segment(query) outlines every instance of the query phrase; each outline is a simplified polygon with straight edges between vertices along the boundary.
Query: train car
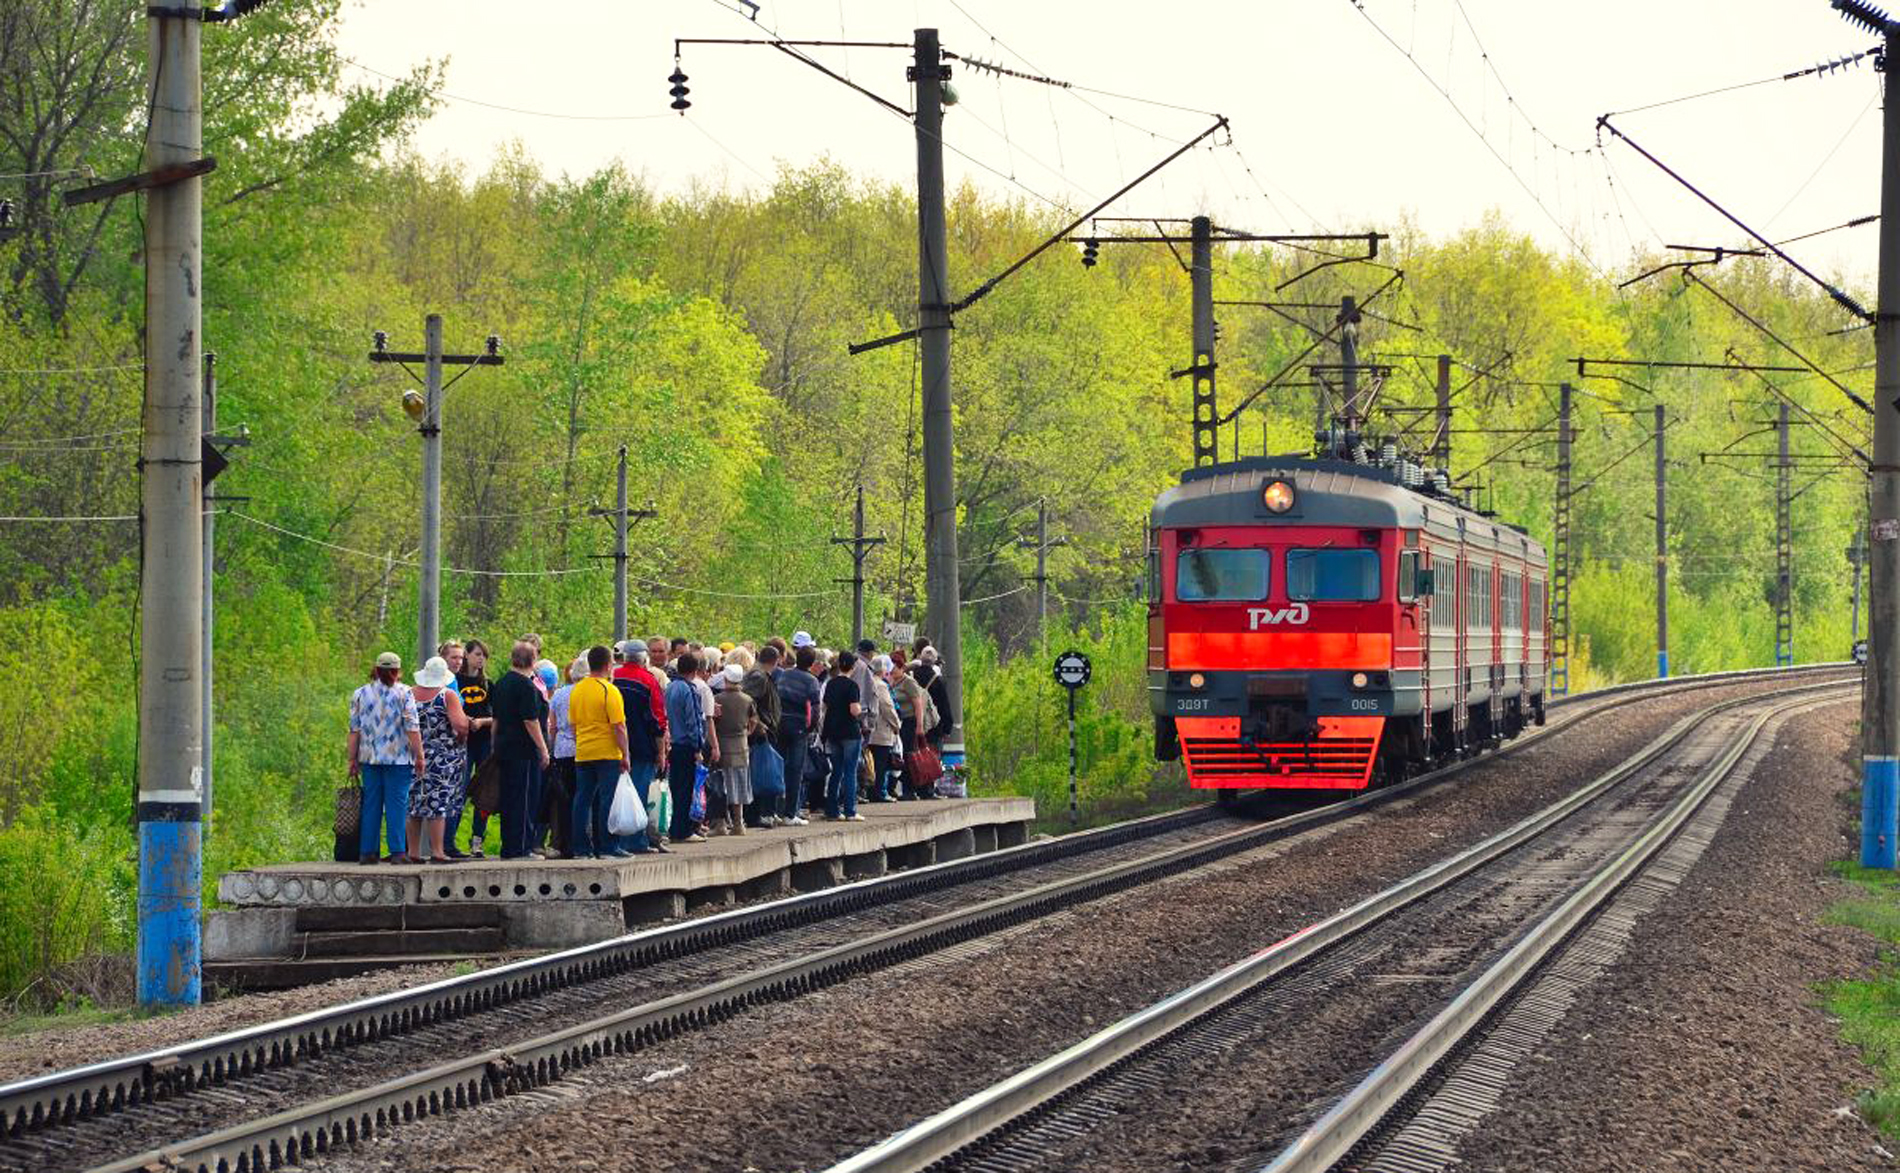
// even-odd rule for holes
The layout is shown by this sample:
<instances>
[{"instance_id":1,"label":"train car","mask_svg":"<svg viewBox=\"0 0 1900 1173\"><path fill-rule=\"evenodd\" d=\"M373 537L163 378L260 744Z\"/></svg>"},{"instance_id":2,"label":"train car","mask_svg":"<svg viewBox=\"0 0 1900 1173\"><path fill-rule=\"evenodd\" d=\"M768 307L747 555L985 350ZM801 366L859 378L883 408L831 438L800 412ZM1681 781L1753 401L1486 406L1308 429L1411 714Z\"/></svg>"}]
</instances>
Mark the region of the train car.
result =
<instances>
[{"instance_id":1,"label":"train car","mask_svg":"<svg viewBox=\"0 0 1900 1173\"><path fill-rule=\"evenodd\" d=\"M1223 800L1249 789L1361 790L1500 743L1543 718L1549 662L1546 552L1526 532L1456 502L1445 476L1394 456L1388 447L1382 464L1338 458L1262 457L1192 469L1158 498L1152 510L1148 544L1149 686L1159 760L1183 759L1191 787L1218 789Z\"/></svg>"}]
</instances>

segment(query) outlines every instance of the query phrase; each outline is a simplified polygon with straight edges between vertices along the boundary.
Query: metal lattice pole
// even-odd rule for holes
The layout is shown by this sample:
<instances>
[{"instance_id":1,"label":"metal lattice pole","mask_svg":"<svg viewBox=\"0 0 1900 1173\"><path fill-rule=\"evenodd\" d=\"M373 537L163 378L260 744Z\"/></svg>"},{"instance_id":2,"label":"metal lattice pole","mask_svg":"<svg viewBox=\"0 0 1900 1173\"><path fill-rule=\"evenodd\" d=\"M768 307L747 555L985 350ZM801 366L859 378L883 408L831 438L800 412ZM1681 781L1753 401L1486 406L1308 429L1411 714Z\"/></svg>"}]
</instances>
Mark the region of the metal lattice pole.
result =
<instances>
[{"instance_id":1,"label":"metal lattice pole","mask_svg":"<svg viewBox=\"0 0 1900 1173\"><path fill-rule=\"evenodd\" d=\"M1550 616L1551 630L1551 691L1554 696L1569 695L1570 643L1571 637L1569 607L1571 536L1572 417L1573 387L1565 382L1560 389L1560 399L1551 580Z\"/></svg>"},{"instance_id":2,"label":"metal lattice pole","mask_svg":"<svg viewBox=\"0 0 1900 1173\"><path fill-rule=\"evenodd\" d=\"M1792 537L1791 514L1792 492L1792 463L1790 457L1790 412L1786 402L1779 405L1778 422L1778 457L1776 471L1776 543L1777 573L1775 591L1776 623L1775 664L1780 667L1794 663L1792 644Z\"/></svg>"}]
</instances>

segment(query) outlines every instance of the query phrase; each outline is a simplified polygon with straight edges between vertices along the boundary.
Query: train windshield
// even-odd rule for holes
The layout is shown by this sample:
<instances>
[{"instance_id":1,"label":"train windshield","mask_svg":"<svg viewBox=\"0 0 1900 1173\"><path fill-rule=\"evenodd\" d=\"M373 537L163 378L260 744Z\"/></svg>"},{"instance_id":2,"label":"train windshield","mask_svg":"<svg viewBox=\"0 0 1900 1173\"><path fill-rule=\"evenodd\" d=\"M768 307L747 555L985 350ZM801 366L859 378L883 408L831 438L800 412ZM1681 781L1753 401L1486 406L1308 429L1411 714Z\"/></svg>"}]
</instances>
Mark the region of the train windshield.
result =
<instances>
[{"instance_id":1,"label":"train windshield","mask_svg":"<svg viewBox=\"0 0 1900 1173\"><path fill-rule=\"evenodd\" d=\"M1380 555L1372 549L1289 549L1286 561L1287 596L1291 601L1375 601L1381 597Z\"/></svg>"},{"instance_id":2,"label":"train windshield","mask_svg":"<svg viewBox=\"0 0 1900 1173\"><path fill-rule=\"evenodd\" d=\"M1268 598L1270 569L1269 552L1263 549L1190 549L1180 553L1177 564L1176 598L1184 602L1217 601L1260 601Z\"/></svg>"}]
</instances>

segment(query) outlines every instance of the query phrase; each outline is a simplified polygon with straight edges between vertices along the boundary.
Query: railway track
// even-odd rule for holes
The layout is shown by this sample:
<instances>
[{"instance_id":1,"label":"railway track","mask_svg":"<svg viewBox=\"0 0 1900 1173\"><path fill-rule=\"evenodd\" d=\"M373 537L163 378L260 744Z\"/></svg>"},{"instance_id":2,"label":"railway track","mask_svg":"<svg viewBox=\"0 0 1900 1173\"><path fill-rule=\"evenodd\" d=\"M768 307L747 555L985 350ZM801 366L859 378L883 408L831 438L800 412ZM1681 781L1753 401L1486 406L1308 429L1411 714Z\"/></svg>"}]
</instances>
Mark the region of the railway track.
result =
<instances>
[{"instance_id":1,"label":"railway track","mask_svg":"<svg viewBox=\"0 0 1900 1173\"><path fill-rule=\"evenodd\" d=\"M1511 1061L1521 1058L1576 986L1576 972L1554 975L1541 995L1530 986L1574 940L1583 954L1572 967L1604 964L1605 945L1577 937L1598 924L1613 936L1632 922L1603 912L1681 840L1705 843L1727 801L1712 799L1766 726L1853 694L1846 686L1823 684L1724 702L1679 723L1611 772L1519 824L1295 934L834 1166L831 1173L890 1173L919 1169L1001 1171L1067 1167L1125 1169L1163 1167L1182 1156L1141 1152L1141 1143L1198 1127L1181 1112L1184 1086L1236 1094L1248 1079L1260 1084L1200 1118L1230 1120L1252 1145L1223 1144L1195 1159L1197 1167L1303 1173L1336 1168L1401 1173L1445 1167L1454 1156L1456 1135L1503 1092Z\"/></svg>"},{"instance_id":2,"label":"railway track","mask_svg":"<svg viewBox=\"0 0 1900 1173\"><path fill-rule=\"evenodd\" d=\"M262 1169L374 1135L400 1122L530 1088L607 1053L639 1048L771 1000L783 999L1334 822L1462 771L1461 765L1361 799L1237 830L1209 807L896 875L638 934L171 1049L0 1087L0 1170L138 1169L161 1160L167 1168ZM1583 698L1561 710L1561 724L1653 694L1641 688ZM1712 687L1748 677L1726 674L1675 687ZM461 1056L417 1071L416 1055ZM1157 851L1153 840L1169 833L1191 839Z\"/></svg>"}]
</instances>

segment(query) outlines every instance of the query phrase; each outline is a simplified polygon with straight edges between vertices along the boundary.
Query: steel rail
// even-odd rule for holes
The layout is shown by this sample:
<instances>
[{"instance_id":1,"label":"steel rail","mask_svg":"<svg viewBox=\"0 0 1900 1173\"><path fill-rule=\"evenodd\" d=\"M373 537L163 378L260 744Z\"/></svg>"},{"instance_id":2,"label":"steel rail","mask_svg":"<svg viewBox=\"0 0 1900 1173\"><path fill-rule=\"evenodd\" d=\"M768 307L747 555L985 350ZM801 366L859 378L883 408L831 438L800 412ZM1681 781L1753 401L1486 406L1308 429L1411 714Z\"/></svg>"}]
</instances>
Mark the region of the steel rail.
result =
<instances>
[{"instance_id":1,"label":"steel rail","mask_svg":"<svg viewBox=\"0 0 1900 1173\"><path fill-rule=\"evenodd\" d=\"M407 1032L417 1026L499 1007L523 997L837 916L877 904L1069 858L1213 821L1222 814L1210 804L873 878L647 930L258 1025L175 1046L0 1085L0 1136L20 1136L26 1132L292 1063L333 1048Z\"/></svg>"},{"instance_id":2,"label":"steel rail","mask_svg":"<svg viewBox=\"0 0 1900 1173\"><path fill-rule=\"evenodd\" d=\"M877 1144L831 1167L828 1173L906 1173L926 1169L1136 1055L1217 1008L1360 934L1403 908L1441 890L1545 832L1626 779L1657 761L1713 714L1776 697L1842 687L1845 682L1829 681L1724 701L1684 718L1605 774L1553 804L1459 854L1449 857L1334 915L1298 931L1280 941Z\"/></svg>"},{"instance_id":3,"label":"steel rail","mask_svg":"<svg viewBox=\"0 0 1900 1173\"><path fill-rule=\"evenodd\" d=\"M805 955L685 993L658 999L510 1047L491 1049L379 1084L96 1167L93 1173L137 1173L148 1168L216 1173L253 1173L386 1132L392 1126L535 1087L609 1054L628 1053L733 1016L751 1006L794 998L860 974L907 961L1074 906L1340 822L1494 759L1496 754L1464 761L1387 789L1007 895Z\"/></svg>"},{"instance_id":4,"label":"steel rail","mask_svg":"<svg viewBox=\"0 0 1900 1173\"><path fill-rule=\"evenodd\" d=\"M1333 1168L1371 1134L1468 1038L1668 845L1726 779L1770 720L1783 712L1802 712L1839 700L1826 697L1784 710L1764 710L1716 760L1706 767L1684 795L1631 844L1554 909L1435 1016L1267 1165L1263 1173L1316 1173Z\"/></svg>"},{"instance_id":5,"label":"steel rail","mask_svg":"<svg viewBox=\"0 0 1900 1173\"><path fill-rule=\"evenodd\" d=\"M1209 821L1219 814L1210 806L1165 814L863 881L612 939L170 1047L0 1086L0 1134L12 1137L249 1076L356 1043L399 1035L418 1027L489 1010L533 995L821 920L924 891L992 877ZM1358 798L1238 833L1269 841L1339 820L1463 772L1466 768L1539 742L1569 721L1507 744L1494 754L1471 759ZM1584 708L1571 721L1656 693L1675 693L1756 679L1839 671L1841 663L1721 673L1633 683L1556 700L1551 708ZM1182 852L1231 841L1206 839ZM1132 862L1169 866L1161 856Z\"/></svg>"}]
</instances>

